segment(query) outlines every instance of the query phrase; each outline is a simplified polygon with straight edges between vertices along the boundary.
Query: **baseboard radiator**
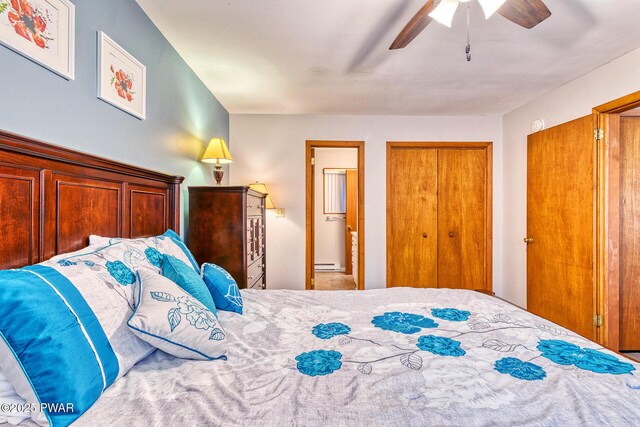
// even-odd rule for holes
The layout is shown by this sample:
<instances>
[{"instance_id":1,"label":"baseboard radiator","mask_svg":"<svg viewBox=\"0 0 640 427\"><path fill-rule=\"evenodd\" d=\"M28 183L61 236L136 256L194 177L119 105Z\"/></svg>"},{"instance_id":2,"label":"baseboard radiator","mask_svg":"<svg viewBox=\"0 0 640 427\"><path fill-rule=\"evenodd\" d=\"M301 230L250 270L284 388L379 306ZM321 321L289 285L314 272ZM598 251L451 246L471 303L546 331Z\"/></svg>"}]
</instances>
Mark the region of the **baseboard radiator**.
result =
<instances>
[{"instance_id":1,"label":"baseboard radiator","mask_svg":"<svg viewBox=\"0 0 640 427\"><path fill-rule=\"evenodd\" d=\"M316 263L314 266L315 271L338 271L345 270L340 268L340 264L338 263Z\"/></svg>"}]
</instances>

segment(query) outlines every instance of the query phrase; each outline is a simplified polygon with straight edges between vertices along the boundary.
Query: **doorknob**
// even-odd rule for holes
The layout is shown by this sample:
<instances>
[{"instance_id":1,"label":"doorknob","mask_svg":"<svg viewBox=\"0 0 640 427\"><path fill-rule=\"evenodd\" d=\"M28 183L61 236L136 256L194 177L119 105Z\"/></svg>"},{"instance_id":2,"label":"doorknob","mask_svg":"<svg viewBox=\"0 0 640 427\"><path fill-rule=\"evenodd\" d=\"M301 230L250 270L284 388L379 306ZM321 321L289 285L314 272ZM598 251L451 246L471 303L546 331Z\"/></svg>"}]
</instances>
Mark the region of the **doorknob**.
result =
<instances>
[{"instance_id":1,"label":"doorknob","mask_svg":"<svg viewBox=\"0 0 640 427\"><path fill-rule=\"evenodd\" d=\"M449 232L449 234L448 234L450 238L453 238L454 237L454 233L453 232Z\"/></svg>"},{"instance_id":2,"label":"doorknob","mask_svg":"<svg viewBox=\"0 0 640 427\"><path fill-rule=\"evenodd\" d=\"M352 226L350 225L348 225L347 228L350 233L352 229Z\"/></svg>"},{"instance_id":3,"label":"doorknob","mask_svg":"<svg viewBox=\"0 0 640 427\"><path fill-rule=\"evenodd\" d=\"M424 238L427 238L428 236L428 235L426 232L422 234L423 239Z\"/></svg>"},{"instance_id":4,"label":"doorknob","mask_svg":"<svg viewBox=\"0 0 640 427\"><path fill-rule=\"evenodd\" d=\"M534 239L530 237L528 237L523 239L526 244L532 244L534 241Z\"/></svg>"}]
</instances>

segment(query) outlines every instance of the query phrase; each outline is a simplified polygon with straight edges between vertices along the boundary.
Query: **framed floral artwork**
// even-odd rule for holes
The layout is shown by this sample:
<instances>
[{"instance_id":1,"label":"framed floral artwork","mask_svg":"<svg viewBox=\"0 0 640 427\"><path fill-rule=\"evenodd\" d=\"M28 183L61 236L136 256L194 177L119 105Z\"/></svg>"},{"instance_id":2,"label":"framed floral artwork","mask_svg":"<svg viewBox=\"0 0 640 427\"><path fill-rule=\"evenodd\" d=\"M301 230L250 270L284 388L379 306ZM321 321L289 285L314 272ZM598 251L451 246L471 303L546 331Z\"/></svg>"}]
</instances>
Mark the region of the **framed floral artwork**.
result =
<instances>
[{"instance_id":1,"label":"framed floral artwork","mask_svg":"<svg viewBox=\"0 0 640 427\"><path fill-rule=\"evenodd\" d=\"M0 43L67 79L73 80L75 76L75 5L67 0L0 0Z\"/></svg>"},{"instance_id":2,"label":"framed floral artwork","mask_svg":"<svg viewBox=\"0 0 640 427\"><path fill-rule=\"evenodd\" d=\"M143 120L146 118L146 67L104 33L98 31L98 98L130 114Z\"/></svg>"}]
</instances>

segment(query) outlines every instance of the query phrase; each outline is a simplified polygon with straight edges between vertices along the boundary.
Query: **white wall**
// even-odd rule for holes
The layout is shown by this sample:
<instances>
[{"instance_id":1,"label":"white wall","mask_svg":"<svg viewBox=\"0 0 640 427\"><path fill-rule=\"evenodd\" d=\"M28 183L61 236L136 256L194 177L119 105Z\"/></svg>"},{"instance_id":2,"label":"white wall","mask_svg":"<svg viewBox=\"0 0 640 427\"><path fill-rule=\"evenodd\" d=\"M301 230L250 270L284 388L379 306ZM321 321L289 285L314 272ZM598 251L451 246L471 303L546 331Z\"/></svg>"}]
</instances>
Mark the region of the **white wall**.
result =
<instances>
[{"instance_id":1,"label":"white wall","mask_svg":"<svg viewBox=\"0 0 640 427\"><path fill-rule=\"evenodd\" d=\"M276 219L272 211L267 216L267 266L268 288L304 289L305 265L305 140L364 140L365 144L365 281L367 289L386 287L386 141L494 141L494 289L498 295L502 295L502 256L503 226L503 167L502 118L494 116L480 117L349 116L279 115L231 115L230 119L230 141L234 162L230 168L230 183L235 185L248 183L258 180L267 183L277 206L286 208L286 218Z\"/></svg>"},{"instance_id":2,"label":"white wall","mask_svg":"<svg viewBox=\"0 0 640 427\"><path fill-rule=\"evenodd\" d=\"M636 91L640 90L640 80L637 75L640 68L640 49L637 49L588 74L544 95L504 116L503 122L504 160L504 220L503 269L503 296L517 305L526 306L526 249L523 240L526 234L526 177L527 157L526 148L527 136L531 131L531 122L536 119L544 119L547 128L590 114L592 108Z\"/></svg>"},{"instance_id":3,"label":"white wall","mask_svg":"<svg viewBox=\"0 0 640 427\"><path fill-rule=\"evenodd\" d=\"M345 218L344 214L324 215L323 168L357 169L358 153L357 148L316 148L315 153L315 213L315 263L339 263L341 268L345 268L345 239L346 225L344 220L327 221L328 217L336 218L338 217Z\"/></svg>"}]
</instances>

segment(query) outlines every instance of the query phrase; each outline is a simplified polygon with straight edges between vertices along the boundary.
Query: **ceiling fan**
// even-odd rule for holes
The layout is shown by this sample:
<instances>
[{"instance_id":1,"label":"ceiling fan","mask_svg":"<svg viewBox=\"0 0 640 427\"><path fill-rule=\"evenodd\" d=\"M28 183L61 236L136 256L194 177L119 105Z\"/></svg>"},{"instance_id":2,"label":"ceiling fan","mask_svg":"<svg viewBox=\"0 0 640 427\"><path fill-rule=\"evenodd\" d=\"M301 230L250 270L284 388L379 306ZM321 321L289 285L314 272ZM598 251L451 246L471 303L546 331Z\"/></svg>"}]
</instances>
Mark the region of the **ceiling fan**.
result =
<instances>
[{"instance_id":1,"label":"ceiling fan","mask_svg":"<svg viewBox=\"0 0 640 427\"><path fill-rule=\"evenodd\" d=\"M467 3L472 0L428 0L425 4L407 24L392 43L390 50L405 48L433 19L449 27L450 27L455 13L460 3ZM551 13L542 0L478 0L484 12L487 19L496 12L511 21L525 28L531 29L549 17ZM469 61L469 52L467 52Z\"/></svg>"}]
</instances>

